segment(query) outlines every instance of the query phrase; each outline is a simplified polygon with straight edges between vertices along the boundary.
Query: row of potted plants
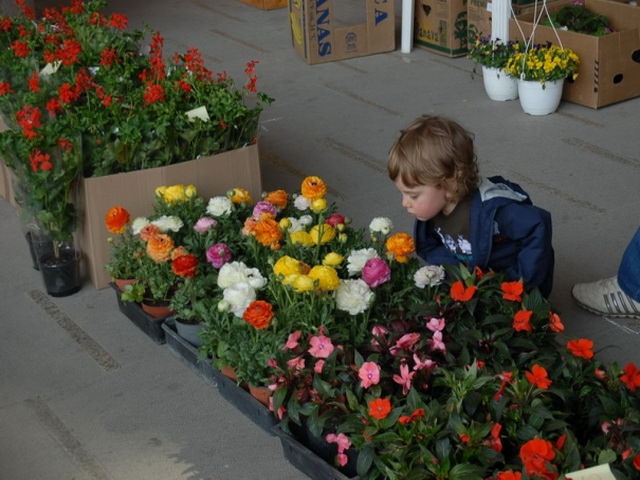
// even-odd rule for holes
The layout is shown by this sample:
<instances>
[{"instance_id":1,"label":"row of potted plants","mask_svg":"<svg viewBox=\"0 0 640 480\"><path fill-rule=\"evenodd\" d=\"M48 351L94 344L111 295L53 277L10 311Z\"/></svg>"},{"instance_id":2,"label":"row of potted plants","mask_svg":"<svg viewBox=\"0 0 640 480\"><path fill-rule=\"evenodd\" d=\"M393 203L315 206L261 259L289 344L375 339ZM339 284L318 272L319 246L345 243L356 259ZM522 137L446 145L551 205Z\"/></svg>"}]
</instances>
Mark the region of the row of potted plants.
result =
<instances>
[{"instance_id":1,"label":"row of potted plants","mask_svg":"<svg viewBox=\"0 0 640 480\"><path fill-rule=\"evenodd\" d=\"M49 239L48 257L51 262L61 258L61 252L70 252L71 238L76 228L77 214L74 191L81 177L100 176L167 165L238 148L255 143L260 112L272 99L257 89L256 61L247 62L245 69L246 82L238 87L225 71L214 72L205 67L202 53L195 46L165 59L161 33L150 29L127 31L128 19L124 14L103 12L107 4L104 0L74 0L67 6L45 8L39 15L23 0L15 0L21 15L0 17L0 113L10 130L0 133L0 155L14 174L16 197L26 224ZM47 290L52 294L62 295L77 290L77 286L64 290Z\"/></svg>"},{"instance_id":2,"label":"row of potted plants","mask_svg":"<svg viewBox=\"0 0 640 480\"><path fill-rule=\"evenodd\" d=\"M200 324L201 353L218 368L233 367L238 383L246 382L267 391L267 403L282 428L307 443L320 442L333 447L332 459L338 468L364 479L556 479L583 468L604 464L619 478L636 478L640 471L640 398L640 372L634 364L605 366L595 358L596 344L587 338L564 338L564 323L546 299L520 282L508 282L500 272L419 265L411 235L394 232L390 219L375 217L367 229L357 228L324 199L328 186L318 177L306 177L297 195L276 189L254 203L246 191L236 188L225 195L203 200L191 186L175 185L157 188L153 216L132 219L123 207L113 207L107 214L106 225L114 235L112 259L108 267L114 276L136 276L135 283L124 288L122 297L133 301L149 297L168 299L175 319Z\"/></svg>"},{"instance_id":3,"label":"row of potted plants","mask_svg":"<svg viewBox=\"0 0 640 480\"><path fill-rule=\"evenodd\" d=\"M560 103L565 79L576 80L580 57L570 49L548 43L530 45L526 43L510 41L505 43L499 39L493 40L489 37L478 37L470 48L468 56L482 67L483 79L486 93L492 100L501 101L519 99L524 112L533 115L545 115L554 112Z\"/></svg>"}]
</instances>

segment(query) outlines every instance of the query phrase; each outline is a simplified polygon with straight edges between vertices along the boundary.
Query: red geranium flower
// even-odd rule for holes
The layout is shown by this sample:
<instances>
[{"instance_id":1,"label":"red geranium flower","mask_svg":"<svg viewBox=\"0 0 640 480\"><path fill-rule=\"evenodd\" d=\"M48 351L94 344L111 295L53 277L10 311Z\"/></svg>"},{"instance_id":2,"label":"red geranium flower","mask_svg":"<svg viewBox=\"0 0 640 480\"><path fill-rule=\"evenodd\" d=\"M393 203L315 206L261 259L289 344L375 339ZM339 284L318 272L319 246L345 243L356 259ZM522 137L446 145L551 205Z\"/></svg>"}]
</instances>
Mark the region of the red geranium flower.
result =
<instances>
[{"instance_id":1,"label":"red geranium flower","mask_svg":"<svg viewBox=\"0 0 640 480\"><path fill-rule=\"evenodd\" d=\"M590 340L582 338L583 339L577 339L567 342L566 346L571 352L574 356L582 358L589 359L594 356L593 348L594 342Z\"/></svg>"},{"instance_id":2,"label":"red geranium flower","mask_svg":"<svg viewBox=\"0 0 640 480\"><path fill-rule=\"evenodd\" d=\"M78 60L79 56L82 52L82 47L80 43L76 40L72 38L68 38L63 41L61 46L57 49L56 56L61 62L62 60L63 65L68 66L75 64Z\"/></svg>"},{"instance_id":3,"label":"red geranium flower","mask_svg":"<svg viewBox=\"0 0 640 480\"><path fill-rule=\"evenodd\" d=\"M156 102L160 102L164 100L164 90L162 86L158 84L155 84L150 82L146 84L144 95L144 99L147 104L155 103Z\"/></svg>"},{"instance_id":4,"label":"red geranium flower","mask_svg":"<svg viewBox=\"0 0 640 480\"><path fill-rule=\"evenodd\" d=\"M79 94L74 86L70 84L65 82L58 89L59 98L60 102L66 104L70 104L79 98Z\"/></svg>"},{"instance_id":5,"label":"red geranium flower","mask_svg":"<svg viewBox=\"0 0 640 480\"><path fill-rule=\"evenodd\" d=\"M34 72L31 77L29 77L27 81L29 90L35 93L40 91L39 80L39 76L38 72Z\"/></svg>"},{"instance_id":6,"label":"red geranium flower","mask_svg":"<svg viewBox=\"0 0 640 480\"><path fill-rule=\"evenodd\" d=\"M33 172L43 171L47 171L53 168L53 165L50 160L51 158L49 154L44 153L39 150L33 150L29 158L30 159L31 167Z\"/></svg>"},{"instance_id":7,"label":"red geranium flower","mask_svg":"<svg viewBox=\"0 0 640 480\"><path fill-rule=\"evenodd\" d=\"M462 302L466 302L470 300L474 295L477 290L477 286L472 286L466 287L462 281L457 281L452 284L450 291L450 295L453 300Z\"/></svg>"},{"instance_id":8,"label":"red geranium flower","mask_svg":"<svg viewBox=\"0 0 640 480\"><path fill-rule=\"evenodd\" d=\"M15 56L21 58L25 57L30 54L30 49L27 43L16 40L15 40L10 47L11 50L13 50Z\"/></svg>"},{"instance_id":9,"label":"red geranium flower","mask_svg":"<svg viewBox=\"0 0 640 480\"><path fill-rule=\"evenodd\" d=\"M2 96L13 92L11 85L9 82L0 82L0 96Z\"/></svg>"},{"instance_id":10,"label":"red geranium flower","mask_svg":"<svg viewBox=\"0 0 640 480\"><path fill-rule=\"evenodd\" d=\"M522 301L522 295L524 290L524 286L522 281L516 281L512 282L504 282L500 285L503 292L503 299L518 302Z\"/></svg>"},{"instance_id":11,"label":"red geranium flower","mask_svg":"<svg viewBox=\"0 0 640 480\"><path fill-rule=\"evenodd\" d=\"M128 17L123 14L115 13L113 14L112 14L109 20L109 24L110 26L121 30L125 30L127 26L128 22Z\"/></svg>"},{"instance_id":12,"label":"red geranium flower","mask_svg":"<svg viewBox=\"0 0 640 480\"><path fill-rule=\"evenodd\" d=\"M530 310L520 310L514 315L513 322L513 327L515 331L525 331L532 332L532 326L530 322L531 318L534 312Z\"/></svg>"}]
</instances>

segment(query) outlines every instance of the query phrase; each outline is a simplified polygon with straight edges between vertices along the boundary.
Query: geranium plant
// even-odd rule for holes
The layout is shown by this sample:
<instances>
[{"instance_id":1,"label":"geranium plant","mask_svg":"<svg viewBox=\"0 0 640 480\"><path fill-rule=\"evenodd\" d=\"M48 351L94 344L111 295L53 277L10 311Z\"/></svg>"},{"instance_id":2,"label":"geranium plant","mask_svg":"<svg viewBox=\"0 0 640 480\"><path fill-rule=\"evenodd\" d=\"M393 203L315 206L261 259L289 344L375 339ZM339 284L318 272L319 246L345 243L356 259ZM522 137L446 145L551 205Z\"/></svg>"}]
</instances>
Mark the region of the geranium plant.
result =
<instances>
[{"instance_id":1,"label":"geranium plant","mask_svg":"<svg viewBox=\"0 0 640 480\"><path fill-rule=\"evenodd\" d=\"M508 75L520 79L532 81L537 81L544 84L544 82L564 79L569 77L575 80L580 61L578 55L570 49L547 43L533 45L528 48L522 47L508 59L505 69Z\"/></svg>"}]
</instances>

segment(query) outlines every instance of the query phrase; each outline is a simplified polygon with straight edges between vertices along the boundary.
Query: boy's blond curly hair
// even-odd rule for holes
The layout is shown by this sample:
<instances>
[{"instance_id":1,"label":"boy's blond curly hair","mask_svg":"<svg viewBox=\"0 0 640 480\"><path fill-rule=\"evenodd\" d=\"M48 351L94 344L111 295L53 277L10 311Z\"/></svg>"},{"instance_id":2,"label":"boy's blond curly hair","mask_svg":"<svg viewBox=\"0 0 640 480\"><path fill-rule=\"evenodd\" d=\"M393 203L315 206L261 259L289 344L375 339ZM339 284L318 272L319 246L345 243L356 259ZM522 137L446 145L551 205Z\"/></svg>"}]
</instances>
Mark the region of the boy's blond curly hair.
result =
<instances>
[{"instance_id":1,"label":"boy's blond curly hair","mask_svg":"<svg viewBox=\"0 0 640 480\"><path fill-rule=\"evenodd\" d=\"M473 135L454 121L444 117L423 115L401 131L400 135L391 148L389 153L387 169L390 179L395 182L399 178L405 186L410 188L423 185L430 185L446 189L448 201L457 203L468 195L478 186L479 176L473 142Z\"/></svg>"}]
</instances>

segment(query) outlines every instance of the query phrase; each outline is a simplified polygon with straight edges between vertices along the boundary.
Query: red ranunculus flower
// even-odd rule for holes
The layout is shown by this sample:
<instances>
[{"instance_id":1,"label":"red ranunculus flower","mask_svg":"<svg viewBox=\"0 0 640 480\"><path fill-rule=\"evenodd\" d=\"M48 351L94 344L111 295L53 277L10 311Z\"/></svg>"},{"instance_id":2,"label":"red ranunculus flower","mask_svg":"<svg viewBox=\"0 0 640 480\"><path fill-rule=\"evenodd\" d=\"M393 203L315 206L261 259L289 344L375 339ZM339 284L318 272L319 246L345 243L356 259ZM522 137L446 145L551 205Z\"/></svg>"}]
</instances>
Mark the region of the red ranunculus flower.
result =
<instances>
[{"instance_id":1,"label":"red ranunculus flower","mask_svg":"<svg viewBox=\"0 0 640 480\"><path fill-rule=\"evenodd\" d=\"M130 214L124 207L120 206L114 206L108 210L105 219L105 224L107 229L110 233L117 234L123 234L129 221L130 219Z\"/></svg>"},{"instance_id":2,"label":"red ranunculus flower","mask_svg":"<svg viewBox=\"0 0 640 480\"><path fill-rule=\"evenodd\" d=\"M248 306L243 314L243 319L252 326L257 329L266 329L275 315L273 311L273 306L268 302L261 300L254 301Z\"/></svg>"},{"instance_id":3,"label":"red ranunculus flower","mask_svg":"<svg viewBox=\"0 0 640 480\"><path fill-rule=\"evenodd\" d=\"M189 254L179 256L173 260L171 266L172 270L176 275L187 278L193 278L196 273L198 264L198 260L197 255Z\"/></svg>"}]
</instances>

